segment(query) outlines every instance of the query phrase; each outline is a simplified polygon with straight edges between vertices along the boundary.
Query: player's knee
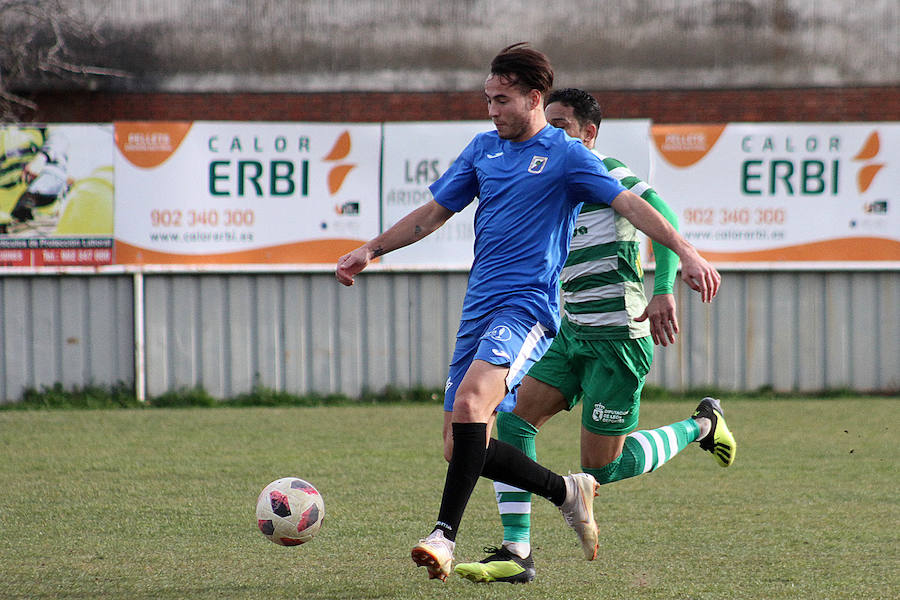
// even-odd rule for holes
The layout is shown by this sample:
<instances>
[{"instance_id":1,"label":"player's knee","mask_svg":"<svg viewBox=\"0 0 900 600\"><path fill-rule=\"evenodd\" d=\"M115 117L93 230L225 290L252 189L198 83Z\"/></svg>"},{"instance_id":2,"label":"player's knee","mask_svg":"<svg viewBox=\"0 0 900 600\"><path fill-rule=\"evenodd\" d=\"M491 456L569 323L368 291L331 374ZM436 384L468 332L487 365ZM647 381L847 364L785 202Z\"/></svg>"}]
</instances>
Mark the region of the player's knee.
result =
<instances>
[{"instance_id":1,"label":"player's knee","mask_svg":"<svg viewBox=\"0 0 900 600\"><path fill-rule=\"evenodd\" d=\"M518 435L524 432L535 434L539 431L539 427L514 411L512 412L502 412L498 413L496 422L498 430L511 435Z\"/></svg>"},{"instance_id":2,"label":"player's knee","mask_svg":"<svg viewBox=\"0 0 900 600\"><path fill-rule=\"evenodd\" d=\"M619 472L619 468L621 461L621 454L611 462L602 466L594 467L582 466L583 471L593 476L600 485L617 481L622 478Z\"/></svg>"},{"instance_id":3,"label":"player's knee","mask_svg":"<svg viewBox=\"0 0 900 600\"><path fill-rule=\"evenodd\" d=\"M531 407L521 407L518 404L511 414L513 414L523 421L538 429L554 414L540 409L534 409Z\"/></svg>"},{"instance_id":4,"label":"player's knee","mask_svg":"<svg viewBox=\"0 0 900 600\"><path fill-rule=\"evenodd\" d=\"M472 392L467 392L461 389L457 392L454 404L453 411L455 416L454 420L458 422L480 422L485 421L499 402L494 404L494 406L490 406L483 394Z\"/></svg>"}]
</instances>

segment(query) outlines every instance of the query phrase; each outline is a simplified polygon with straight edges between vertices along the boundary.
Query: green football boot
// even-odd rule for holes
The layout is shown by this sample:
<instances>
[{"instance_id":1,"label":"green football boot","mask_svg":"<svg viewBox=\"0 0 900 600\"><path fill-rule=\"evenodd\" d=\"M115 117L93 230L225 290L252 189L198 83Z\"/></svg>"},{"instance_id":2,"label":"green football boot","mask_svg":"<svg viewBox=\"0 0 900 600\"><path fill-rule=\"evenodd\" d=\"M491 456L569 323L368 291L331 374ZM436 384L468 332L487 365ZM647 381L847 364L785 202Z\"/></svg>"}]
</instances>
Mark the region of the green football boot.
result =
<instances>
[{"instance_id":1,"label":"green football boot","mask_svg":"<svg viewBox=\"0 0 900 600\"><path fill-rule=\"evenodd\" d=\"M536 575L532 553L524 559L510 552L504 547L487 547L483 550L491 554L481 562L469 563L460 563L454 569L457 574L471 581L479 583L499 582L514 583L527 583L532 581Z\"/></svg>"},{"instance_id":2,"label":"green football boot","mask_svg":"<svg viewBox=\"0 0 900 600\"><path fill-rule=\"evenodd\" d=\"M708 418L711 423L710 431L703 438L698 441L701 448L712 454L721 467L728 467L733 463L736 452L736 442L725 421L719 399L707 397L702 400L693 414L693 418Z\"/></svg>"}]
</instances>

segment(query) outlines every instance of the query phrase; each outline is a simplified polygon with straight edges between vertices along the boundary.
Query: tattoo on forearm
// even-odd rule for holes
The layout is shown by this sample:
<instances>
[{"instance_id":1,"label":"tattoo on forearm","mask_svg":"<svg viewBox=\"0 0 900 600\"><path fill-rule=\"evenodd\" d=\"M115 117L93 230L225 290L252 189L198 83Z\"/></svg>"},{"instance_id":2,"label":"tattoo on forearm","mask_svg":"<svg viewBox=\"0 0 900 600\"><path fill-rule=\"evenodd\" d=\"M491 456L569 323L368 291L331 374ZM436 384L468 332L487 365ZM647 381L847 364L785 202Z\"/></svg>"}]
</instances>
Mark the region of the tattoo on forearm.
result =
<instances>
[{"instance_id":1,"label":"tattoo on forearm","mask_svg":"<svg viewBox=\"0 0 900 600\"><path fill-rule=\"evenodd\" d=\"M416 225L414 229L414 235L419 238L422 234L422 228L420 225Z\"/></svg>"},{"instance_id":2,"label":"tattoo on forearm","mask_svg":"<svg viewBox=\"0 0 900 600\"><path fill-rule=\"evenodd\" d=\"M386 253L383 248L383 247L379 246L373 250L373 258L378 257Z\"/></svg>"}]
</instances>

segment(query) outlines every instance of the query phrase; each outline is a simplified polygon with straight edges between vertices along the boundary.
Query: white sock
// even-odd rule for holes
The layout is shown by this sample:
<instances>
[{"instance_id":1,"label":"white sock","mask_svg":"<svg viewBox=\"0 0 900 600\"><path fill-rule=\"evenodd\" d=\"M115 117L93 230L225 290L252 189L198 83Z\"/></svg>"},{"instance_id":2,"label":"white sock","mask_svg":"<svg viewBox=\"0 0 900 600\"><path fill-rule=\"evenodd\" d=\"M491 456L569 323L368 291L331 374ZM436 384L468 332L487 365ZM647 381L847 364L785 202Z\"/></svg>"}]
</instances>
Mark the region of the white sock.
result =
<instances>
[{"instance_id":1,"label":"white sock","mask_svg":"<svg viewBox=\"0 0 900 600\"><path fill-rule=\"evenodd\" d=\"M529 542L510 542L504 541L501 545L511 553L526 559L531 552L531 546Z\"/></svg>"},{"instance_id":2,"label":"white sock","mask_svg":"<svg viewBox=\"0 0 900 600\"><path fill-rule=\"evenodd\" d=\"M704 417L694 419L696 422L700 429L700 433L698 436L697 440L703 439L710 431L712 426L711 419Z\"/></svg>"},{"instance_id":3,"label":"white sock","mask_svg":"<svg viewBox=\"0 0 900 600\"><path fill-rule=\"evenodd\" d=\"M443 529L436 529L424 539L428 541L442 540L453 548L455 546L455 542L451 541L445 537Z\"/></svg>"}]
</instances>

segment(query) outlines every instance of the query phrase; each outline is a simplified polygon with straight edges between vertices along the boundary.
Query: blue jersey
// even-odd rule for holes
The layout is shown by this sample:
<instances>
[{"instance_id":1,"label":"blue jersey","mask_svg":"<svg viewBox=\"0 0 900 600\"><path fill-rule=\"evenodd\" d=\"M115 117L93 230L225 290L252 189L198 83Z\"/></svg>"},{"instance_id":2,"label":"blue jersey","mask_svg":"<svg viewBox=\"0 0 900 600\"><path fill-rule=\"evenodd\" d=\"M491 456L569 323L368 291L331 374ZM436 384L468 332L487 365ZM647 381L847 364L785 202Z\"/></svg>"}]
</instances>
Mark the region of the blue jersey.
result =
<instances>
[{"instance_id":1,"label":"blue jersey","mask_svg":"<svg viewBox=\"0 0 900 600\"><path fill-rule=\"evenodd\" d=\"M601 160L579 141L567 136L563 130L549 125L524 143L501 139L495 131L478 134L442 176L430 186L434 200L455 213L461 211L477 196L479 201L475 216L475 235L474 258L462 311L462 319L480 318L498 307L519 307L529 312L555 334L559 322L558 276L567 256L575 220L582 202L608 205L625 188L608 173Z\"/></svg>"}]
</instances>

